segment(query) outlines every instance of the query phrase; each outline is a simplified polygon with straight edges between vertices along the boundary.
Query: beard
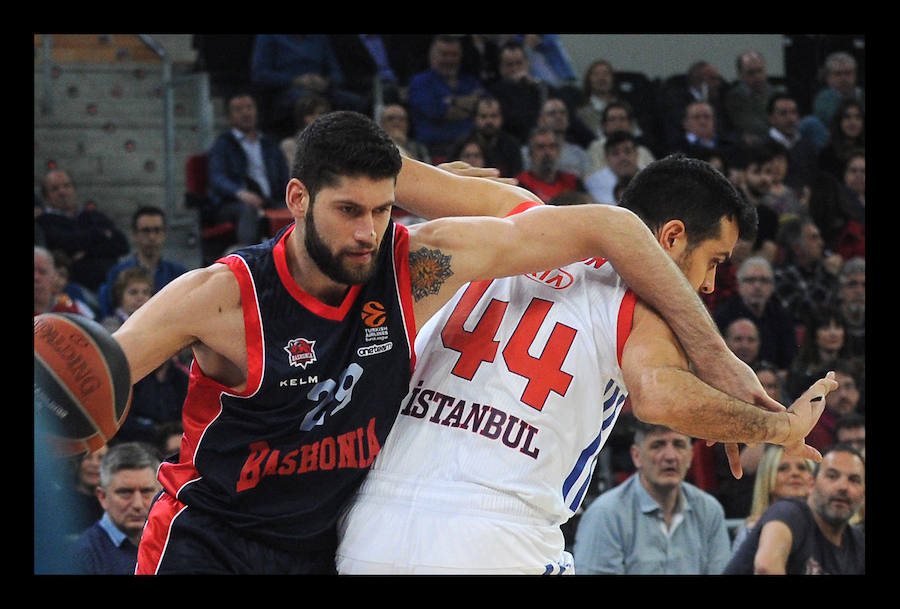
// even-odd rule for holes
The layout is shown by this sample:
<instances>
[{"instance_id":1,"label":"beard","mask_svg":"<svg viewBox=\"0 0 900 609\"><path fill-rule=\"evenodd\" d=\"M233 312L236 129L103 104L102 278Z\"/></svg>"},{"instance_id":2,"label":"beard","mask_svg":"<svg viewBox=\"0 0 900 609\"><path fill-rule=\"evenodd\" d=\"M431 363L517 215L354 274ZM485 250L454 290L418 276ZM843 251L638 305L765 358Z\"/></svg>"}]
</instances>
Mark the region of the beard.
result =
<instances>
[{"instance_id":1,"label":"beard","mask_svg":"<svg viewBox=\"0 0 900 609\"><path fill-rule=\"evenodd\" d=\"M342 261L342 253L333 254L316 230L311 206L305 217L305 227L304 244L310 257L322 273L334 281L347 285L365 284L375 273L380 247L376 250L370 263L363 266L351 266Z\"/></svg>"}]
</instances>

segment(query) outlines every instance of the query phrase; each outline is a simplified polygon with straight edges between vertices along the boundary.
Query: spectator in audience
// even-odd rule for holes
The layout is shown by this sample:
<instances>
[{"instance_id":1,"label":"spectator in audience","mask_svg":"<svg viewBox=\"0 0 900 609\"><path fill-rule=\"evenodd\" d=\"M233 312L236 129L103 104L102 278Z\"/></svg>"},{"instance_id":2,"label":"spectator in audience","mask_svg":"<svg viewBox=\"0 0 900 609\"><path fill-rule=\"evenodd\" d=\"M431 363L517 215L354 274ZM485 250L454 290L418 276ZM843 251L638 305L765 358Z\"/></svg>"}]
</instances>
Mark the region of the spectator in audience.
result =
<instances>
[{"instance_id":1,"label":"spectator in audience","mask_svg":"<svg viewBox=\"0 0 900 609\"><path fill-rule=\"evenodd\" d=\"M852 445L864 458L866 454L865 450L866 446L865 435L865 416L856 412L851 412L837 419L834 429L835 443L844 443Z\"/></svg>"},{"instance_id":2,"label":"spectator in audience","mask_svg":"<svg viewBox=\"0 0 900 609\"><path fill-rule=\"evenodd\" d=\"M435 37L429 50L430 69L414 76L409 83L409 106L415 137L427 146L432 157L443 159L447 157L454 142L473 127L476 101L485 93L483 85L475 76L461 72L462 48L459 37L450 35L440 35Z\"/></svg>"},{"instance_id":3,"label":"spectator in audience","mask_svg":"<svg viewBox=\"0 0 900 609\"><path fill-rule=\"evenodd\" d=\"M568 109L564 101L558 97L549 97L543 104L537 122L537 127L546 127L552 130L556 135L561 144L558 168L562 171L576 175L580 179L584 179L590 169L590 162L587 152L579 145L567 139L570 122ZM523 146L521 150L524 170L530 169L530 152L527 146Z\"/></svg>"},{"instance_id":4,"label":"spectator in audience","mask_svg":"<svg viewBox=\"0 0 900 609\"><path fill-rule=\"evenodd\" d=\"M285 207L284 197L289 175L287 163L276 141L258 130L256 100L247 93L239 92L228 98L227 105L230 128L217 137L209 152L209 182L208 193L215 208L216 222L231 222L235 223L238 242L244 244L258 243L263 235L263 223L261 219L264 209Z\"/></svg>"},{"instance_id":5,"label":"spectator in audience","mask_svg":"<svg viewBox=\"0 0 900 609\"><path fill-rule=\"evenodd\" d=\"M830 174L839 180L843 177L843 171L851 152L860 149L865 149L865 116L862 105L856 99L848 99L841 102L830 124L828 141L819 154L818 163L819 169Z\"/></svg>"},{"instance_id":6,"label":"spectator in audience","mask_svg":"<svg viewBox=\"0 0 900 609\"><path fill-rule=\"evenodd\" d=\"M850 357L865 357L865 259L857 257L848 260L842 265L837 284L837 290L831 298L834 302L845 322L845 339Z\"/></svg>"},{"instance_id":7,"label":"spectator in audience","mask_svg":"<svg viewBox=\"0 0 900 609\"><path fill-rule=\"evenodd\" d=\"M614 100L607 104L601 114L602 134L589 144L587 151L591 164L588 175L601 170L607 166L605 147L606 140L609 135L617 131L625 131L634 134L638 153L637 163L639 168L644 168L656 159L653 152L645 145L637 134L634 125L633 111L628 101Z\"/></svg>"},{"instance_id":8,"label":"spectator in audience","mask_svg":"<svg viewBox=\"0 0 900 609\"><path fill-rule=\"evenodd\" d=\"M52 254L57 277L57 306L74 307L76 312L91 319L96 319L99 308L99 303L96 295L71 279L72 258L62 250L54 250Z\"/></svg>"},{"instance_id":9,"label":"spectator in audience","mask_svg":"<svg viewBox=\"0 0 900 609\"><path fill-rule=\"evenodd\" d=\"M866 165L865 150L857 149L850 153L844 166L842 185L849 204L848 209L851 221L856 222L864 233L865 225L865 197L866 175Z\"/></svg>"},{"instance_id":10,"label":"spectator in audience","mask_svg":"<svg viewBox=\"0 0 900 609\"><path fill-rule=\"evenodd\" d=\"M786 391L793 399L805 390L803 384L807 379L812 378L820 371L828 371L838 361L849 357L849 350L845 339L846 335L845 323L838 309L823 304L812 309L804 326L800 348L792 363L787 379Z\"/></svg>"},{"instance_id":11,"label":"spectator in audience","mask_svg":"<svg viewBox=\"0 0 900 609\"><path fill-rule=\"evenodd\" d=\"M747 318L753 321L759 330L759 358L777 367L783 377L791 365L797 352L796 335L793 320L777 299L773 298L774 286L774 272L770 263L763 257L756 256L745 259L736 271L737 293L714 310L713 316L720 330L724 332L728 325L736 319Z\"/></svg>"},{"instance_id":12,"label":"spectator in audience","mask_svg":"<svg viewBox=\"0 0 900 609\"><path fill-rule=\"evenodd\" d=\"M660 94L660 107L663 136L667 148L675 149L677 143L681 142L685 134L684 121L688 105L694 102L705 102L709 104L716 121L716 125L723 132L727 132L727 115L724 110L722 93L725 83L718 71L711 63L704 59L691 64L686 73L677 77L671 77L663 87Z\"/></svg>"},{"instance_id":13,"label":"spectator in audience","mask_svg":"<svg viewBox=\"0 0 900 609\"><path fill-rule=\"evenodd\" d=\"M503 113L500 101L490 95L479 99L475 109L474 128L464 139L475 139L480 145L485 158L485 166L498 169L501 177L513 177L519 174L523 169L522 145L518 140L503 129L504 121Z\"/></svg>"},{"instance_id":14,"label":"spectator in audience","mask_svg":"<svg viewBox=\"0 0 900 609\"><path fill-rule=\"evenodd\" d=\"M722 507L715 498L684 480L692 458L692 441L690 437L665 427L637 422L631 454L637 473L619 485L598 496L585 510L578 525L574 549L576 574L626 574L683 575L716 574L722 571L730 556L730 545Z\"/></svg>"},{"instance_id":15,"label":"spectator in audience","mask_svg":"<svg viewBox=\"0 0 900 609\"><path fill-rule=\"evenodd\" d=\"M73 477L70 485L61 489L61 505L67 505L71 510L66 521L67 526L65 531L68 541L73 541L103 515L103 508L98 499L95 490L100 483L100 466L102 459L109 449L106 444L94 452L80 455L71 459Z\"/></svg>"},{"instance_id":16,"label":"spectator in audience","mask_svg":"<svg viewBox=\"0 0 900 609\"><path fill-rule=\"evenodd\" d=\"M862 529L848 524L862 505L865 497L865 462L861 455L849 445L837 444L823 456L822 462L816 465L812 489L806 498L786 498L774 502L763 514L735 552L724 571L725 574L769 574L806 575L823 574L865 574L865 537Z\"/></svg>"},{"instance_id":17,"label":"spectator in audience","mask_svg":"<svg viewBox=\"0 0 900 609\"><path fill-rule=\"evenodd\" d=\"M344 76L328 35L322 34L260 34L255 36L251 59L251 77L253 85L258 89L268 108L271 102L272 119L283 117L292 118L294 105L299 97L310 92L325 96L334 108L366 113L366 98L345 88ZM288 131L296 131L295 125Z\"/></svg>"},{"instance_id":18,"label":"spectator in audience","mask_svg":"<svg viewBox=\"0 0 900 609\"><path fill-rule=\"evenodd\" d=\"M408 92L393 66L403 63L402 48L392 44L392 37L369 34L334 34L327 36L343 77L343 88L357 96L363 101L362 111L369 114L382 103L400 103L405 100Z\"/></svg>"},{"instance_id":19,"label":"spectator in audience","mask_svg":"<svg viewBox=\"0 0 900 609\"><path fill-rule=\"evenodd\" d=\"M723 335L730 350L740 359L752 367L758 363L760 350L760 337L759 330L753 320L746 318L739 318L730 322L725 328Z\"/></svg>"},{"instance_id":20,"label":"spectator in audience","mask_svg":"<svg viewBox=\"0 0 900 609\"><path fill-rule=\"evenodd\" d=\"M327 98L317 93L306 93L297 98L294 107L294 121L296 125L297 132L301 131L309 124L321 115L331 111L332 107ZM279 146L285 158L285 162L289 170L293 165L296 146L296 132L282 139Z\"/></svg>"},{"instance_id":21,"label":"spectator in audience","mask_svg":"<svg viewBox=\"0 0 900 609\"><path fill-rule=\"evenodd\" d=\"M480 143L475 138L471 137L462 141L453 151L452 159L462 161L473 167L482 168L486 167L485 155Z\"/></svg>"},{"instance_id":22,"label":"spectator in audience","mask_svg":"<svg viewBox=\"0 0 900 609\"><path fill-rule=\"evenodd\" d=\"M100 211L90 202L83 205L79 203L76 188L67 171L52 168L44 177L42 184L42 196L45 206L34 220L43 234L45 247L50 251L63 250L72 260L70 279L96 294L107 272L128 249L127 238L113 220Z\"/></svg>"},{"instance_id":23,"label":"spectator in audience","mask_svg":"<svg viewBox=\"0 0 900 609\"><path fill-rule=\"evenodd\" d=\"M101 321L102 325L111 333L118 329L130 315L150 299L154 292L154 278L147 269L141 266L132 266L124 269L117 275L112 285L111 294L113 305L113 312Z\"/></svg>"},{"instance_id":24,"label":"spectator in audience","mask_svg":"<svg viewBox=\"0 0 900 609\"><path fill-rule=\"evenodd\" d=\"M503 44L513 36L508 34L467 34L462 36L463 57L462 62L462 71L475 76L488 88L494 84L499 78L499 60L500 50Z\"/></svg>"},{"instance_id":25,"label":"spectator in audience","mask_svg":"<svg viewBox=\"0 0 900 609\"><path fill-rule=\"evenodd\" d=\"M704 100L695 100L687 103L682 116L682 129L679 138L670 142L670 152L678 151L690 154L696 149L716 150L724 157L735 144L727 137L721 133L718 127L718 121L713 104Z\"/></svg>"},{"instance_id":26,"label":"spectator in audience","mask_svg":"<svg viewBox=\"0 0 900 609\"><path fill-rule=\"evenodd\" d=\"M158 430L161 425L181 422L182 407L187 395L189 371L175 356L166 361L154 371L134 384L130 410L116 437L118 441L139 441L152 444L157 440Z\"/></svg>"},{"instance_id":27,"label":"spectator in audience","mask_svg":"<svg viewBox=\"0 0 900 609\"><path fill-rule=\"evenodd\" d=\"M596 137L602 137L608 132L603 126L603 113L607 105L615 101L620 101L616 90L615 76L612 64L606 59L596 59L586 69L582 82L582 102L576 109L575 116L584 125L595 133Z\"/></svg>"},{"instance_id":28,"label":"spectator in audience","mask_svg":"<svg viewBox=\"0 0 900 609\"><path fill-rule=\"evenodd\" d=\"M735 164L739 167L741 174L739 189L744 197L756 208L758 216L758 227L757 236L751 250L753 255L762 256L774 264L777 253L778 215L774 210L762 203L771 188L774 170L773 161L775 154L773 147L759 143L743 148L735 158Z\"/></svg>"},{"instance_id":29,"label":"spectator in audience","mask_svg":"<svg viewBox=\"0 0 900 609\"><path fill-rule=\"evenodd\" d=\"M836 277L843 262L840 256L830 254L826 257L821 233L810 217L799 217L789 220L779 227L777 240L778 246L784 257L783 261L775 266L775 295L783 306L792 316L796 325L804 325L808 323L808 318L819 305L827 300L836 285Z\"/></svg>"},{"instance_id":30,"label":"spectator in audience","mask_svg":"<svg viewBox=\"0 0 900 609\"><path fill-rule=\"evenodd\" d=\"M522 172L516 176L519 184L539 197L541 201L548 202L560 194L569 191L584 191L584 186L581 181L576 175L559 170L558 165L561 146L561 137L548 127L536 127L529 139L530 169Z\"/></svg>"},{"instance_id":31,"label":"spectator in audience","mask_svg":"<svg viewBox=\"0 0 900 609\"><path fill-rule=\"evenodd\" d=\"M773 210L776 214L780 224L790 218L808 214L808 203L810 192L809 186L805 183L792 185L787 183L787 179L791 162L789 151L780 143L772 139L766 139L762 145L771 148L773 152L770 164L770 174L771 182L768 190L761 200L761 204Z\"/></svg>"},{"instance_id":32,"label":"spectator in audience","mask_svg":"<svg viewBox=\"0 0 900 609\"><path fill-rule=\"evenodd\" d=\"M776 93L769 98L766 108L770 128L767 133L768 137L786 148L788 156L788 167L785 183L798 192L809 184L818 168L818 149L815 143L798 130L799 111L796 100L790 95L786 93Z\"/></svg>"},{"instance_id":33,"label":"spectator in audience","mask_svg":"<svg viewBox=\"0 0 900 609\"><path fill-rule=\"evenodd\" d=\"M499 66L500 78L489 89L490 94L499 101L503 117L502 128L520 142L526 142L537 121L543 102L548 96L548 87L531 76L527 56L520 41L510 40L503 44L500 51Z\"/></svg>"},{"instance_id":34,"label":"spectator in audience","mask_svg":"<svg viewBox=\"0 0 900 609\"><path fill-rule=\"evenodd\" d=\"M528 58L530 72L533 77L554 89L559 89L576 82L577 78L571 61L565 49L560 42L558 34L520 34L513 38L521 42Z\"/></svg>"},{"instance_id":35,"label":"spectator in audience","mask_svg":"<svg viewBox=\"0 0 900 609\"><path fill-rule=\"evenodd\" d=\"M80 574L93 575L134 575L137 558L138 546L151 503L161 487L156 479L156 470L161 462L151 447L136 443L120 443L112 447L102 460L100 468L100 483L95 491L104 511L101 518L81 535L76 543L75 552L75 565Z\"/></svg>"},{"instance_id":36,"label":"spectator in audience","mask_svg":"<svg viewBox=\"0 0 900 609\"><path fill-rule=\"evenodd\" d=\"M786 497L795 497L806 498L811 490L813 482L813 472L816 462L794 455L785 455L783 446L773 445L762 445L764 451L755 473L750 511L747 517L737 530L731 547L736 551L754 525L773 502Z\"/></svg>"},{"instance_id":37,"label":"spectator in audience","mask_svg":"<svg viewBox=\"0 0 900 609\"><path fill-rule=\"evenodd\" d=\"M378 119L379 124L395 143L402 154L410 158L426 163L431 163L431 157L426 145L411 137L409 117L407 110L402 104L392 103L384 106Z\"/></svg>"},{"instance_id":38,"label":"spectator in audience","mask_svg":"<svg viewBox=\"0 0 900 609\"><path fill-rule=\"evenodd\" d=\"M864 109L865 101L865 91L857 85L857 63L854 57L848 53L842 51L838 51L827 55L823 66L825 87L816 94L813 100L813 114L825 125L830 125L842 102L849 99L857 101Z\"/></svg>"},{"instance_id":39,"label":"spectator in audience","mask_svg":"<svg viewBox=\"0 0 900 609\"><path fill-rule=\"evenodd\" d=\"M133 255L114 266L109 271L105 282L98 292L101 319L112 314L115 308L111 290L116 277L126 268L137 266L147 269L153 278L153 292L157 291L189 269L179 262L163 257L167 228L166 213L157 206L141 206L134 212L131 222L131 239L134 251Z\"/></svg>"},{"instance_id":40,"label":"spectator in audience","mask_svg":"<svg viewBox=\"0 0 900 609\"><path fill-rule=\"evenodd\" d=\"M589 175L584 183L587 190L597 203L608 204L617 204L614 193L615 186L621 179L634 177L639 170L637 145L635 136L631 133L626 131L618 131L610 134L604 144L605 155L607 162L606 167Z\"/></svg>"},{"instance_id":41,"label":"spectator in audience","mask_svg":"<svg viewBox=\"0 0 900 609\"><path fill-rule=\"evenodd\" d=\"M858 368L853 362L847 359L841 359L827 364L827 369L835 371L835 378L840 384L838 388L826 397L825 410L817 423L810 432L806 439L807 444L819 450L823 451L837 441L836 432L837 423L844 417L854 414L861 414L859 408L861 401L860 385L857 380Z\"/></svg>"},{"instance_id":42,"label":"spectator in audience","mask_svg":"<svg viewBox=\"0 0 900 609\"><path fill-rule=\"evenodd\" d=\"M34 245L34 316L46 313L63 313L84 314L79 305L68 296L62 289L63 284L56 266L53 254L43 247ZM94 319L93 312L89 312L88 318Z\"/></svg>"},{"instance_id":43,"label":"spectator in audience","mask_svg":"<svg viewBox=\"0 0 900 609\"><path fill-rule=\"evenodd\" d=\"M160 455L164 458L178 455L180 450L183 433L183 427L180 420L167 422L160 424L157 429L157 436L155 444Z\"/></svg>"},{"instance_id":44,"label":"spectator in audience","mask_svg":"<svg viewBox=\"0 0 900 609\"><path fill-rule=\"evenodd\" d=\"M724 103L729 122L745 143L754 144L766 136L770 127L768 122L767 103L772 94L779 90L769 83L764 56L757 51L750 50L742 53L737 57L736 64L738 79L726 92Z\"/></svg>"}]
</instances>

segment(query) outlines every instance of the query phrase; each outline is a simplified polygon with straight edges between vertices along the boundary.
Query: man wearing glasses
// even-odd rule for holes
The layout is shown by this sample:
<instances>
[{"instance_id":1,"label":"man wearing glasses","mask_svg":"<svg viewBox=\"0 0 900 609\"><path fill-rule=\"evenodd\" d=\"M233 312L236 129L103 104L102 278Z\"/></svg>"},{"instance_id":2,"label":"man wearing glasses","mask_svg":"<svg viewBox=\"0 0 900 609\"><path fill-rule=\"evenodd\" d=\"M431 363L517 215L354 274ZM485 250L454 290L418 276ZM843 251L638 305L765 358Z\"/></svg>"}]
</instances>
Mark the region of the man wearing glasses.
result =
<instances>
[{"instance_id":1,"label":"man wearing glasses","mask_svg":"<svg viewBox=\"0 0 900 609\"><path fill-rule=\"evenodd\" d=\"M112 298L112 286L118 273L127 268L140 265L150 271L155 280L154 293L187 270L182 264L162 257L166 236L166 215L160 208L152 206L143 206L136 210L132 217L131 239L134 253L109 270L105 283L99 288L98 299L101 310L101 318L111 314L114 309Z\"/></svg>"}]
</instances>

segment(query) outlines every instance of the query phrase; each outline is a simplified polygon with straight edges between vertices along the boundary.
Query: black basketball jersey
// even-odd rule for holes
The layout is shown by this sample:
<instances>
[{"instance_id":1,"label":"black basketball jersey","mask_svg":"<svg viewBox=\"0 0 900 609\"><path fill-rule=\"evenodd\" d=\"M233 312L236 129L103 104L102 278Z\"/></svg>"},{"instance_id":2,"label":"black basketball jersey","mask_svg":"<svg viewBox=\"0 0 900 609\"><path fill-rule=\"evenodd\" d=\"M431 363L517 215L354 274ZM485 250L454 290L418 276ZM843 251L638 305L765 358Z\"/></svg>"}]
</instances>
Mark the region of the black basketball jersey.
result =
<instances>
[{"instance_id":1,"label":"black basketball jersey","mask_svg":"<svg viewBox=\"0 0 900 609\"><path fill-rule=\"evenodd\" d=\"M159 477L164 489L185 504L219 516L244 535L290 550L316 545L317 539L329 533L342 508L358 487L391 428L407 390L414 361L415 328L408 265L408 233L406 227L392 222L385 233L374 278L365 284L352 286L340 306L328 306L303 291L293 280L287 266L285 246L293 224L268 241L219 259L232 270L240 286L248 359L247 388L239 394L205 376L194 361L188 393L183 410L184 436L179 462L162 464Z\"/></svg>"}]
</instances>

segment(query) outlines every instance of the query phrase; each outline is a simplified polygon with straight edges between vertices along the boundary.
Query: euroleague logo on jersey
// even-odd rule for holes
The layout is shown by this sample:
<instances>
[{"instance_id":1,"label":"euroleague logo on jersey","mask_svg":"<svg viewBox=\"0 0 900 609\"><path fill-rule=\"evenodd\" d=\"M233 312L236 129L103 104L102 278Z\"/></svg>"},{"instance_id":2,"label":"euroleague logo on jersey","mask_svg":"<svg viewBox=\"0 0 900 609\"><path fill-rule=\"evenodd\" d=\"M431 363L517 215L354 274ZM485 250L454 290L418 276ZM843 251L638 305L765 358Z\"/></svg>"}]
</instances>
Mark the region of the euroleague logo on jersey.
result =
<instances>
[{"instance_id":1,"label":"euroleague logo on jersey","mask_svg":"<svg viewBox=\"0 0 900 609\"><path fill-rule=\"evenodd\" d=\"M382 303L375 301L368 301L363 305L361 315L363 321L367 327L373 328L382 326L386 320L386 314L384 306Z\"/></svg>"},{"instance_id":2,"label":"euroleague logo on jersey","mask_svg":"<svg viewBox=\"0 0 900 609\"><path fill-rule=\"evenodd\" d=\"M309 365L317 361L314 349L315 341L311 341L303 338L297 338L289 341L284 350L288 353L290 365L300 367L304 370Z\"/></svg>"}]
</instances>

